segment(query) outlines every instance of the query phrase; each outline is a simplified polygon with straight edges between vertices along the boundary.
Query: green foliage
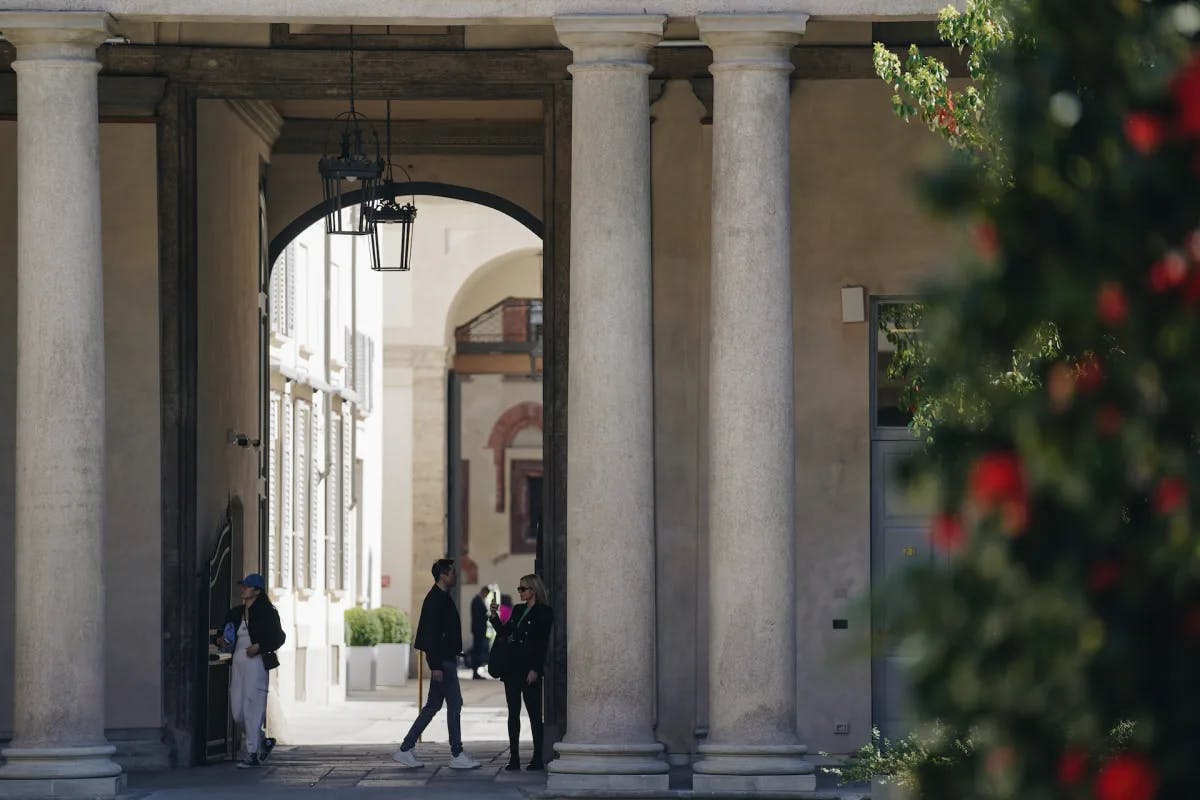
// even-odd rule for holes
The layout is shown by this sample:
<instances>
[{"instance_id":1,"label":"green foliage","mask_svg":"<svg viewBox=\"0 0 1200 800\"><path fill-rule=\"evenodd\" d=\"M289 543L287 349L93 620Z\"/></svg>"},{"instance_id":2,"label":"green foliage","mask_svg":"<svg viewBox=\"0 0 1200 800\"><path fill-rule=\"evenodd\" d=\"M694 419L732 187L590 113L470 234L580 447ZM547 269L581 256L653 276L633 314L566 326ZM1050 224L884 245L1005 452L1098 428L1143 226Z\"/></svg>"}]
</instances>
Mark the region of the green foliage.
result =
<instances>
[{"instance_id":1,"label":"green foliage","mask_svg":"<svg viewBox=\"0 0 1200 800\"><path fill-rule=\"evenodd\" d=\"M1009 180L996 183L991 165L962 158L927 183L928 198L947 214L994 232L977 254L965 257L956 277L924 295L923 394L971 396L987 413L940 417L932 444L916 463L919 479L936 481L941 496L933 535L942 557L903 576L900 590L887 596L889 619L916 657L909 675L917 712L953 732L971 731L971 752L956 751L954 735L931 739L915 773L922 800L1081 800L1094 797L1145 800L1193 796L1200 777L1200 684L1194 679L1200 656L1200 378L1200 200L1200 60L1194 40L1200 31L1200 9L1194 3L1078 0L1029 0L1008 10L1013 42L1037 41L1037 48L1006 46L988 56L993 91L987 126L996 130ZM1055 347L1078 356L1068 360L1037 344L1046 320L1054 320ZM1012 363L1013 378L997 381L998 366ZM1012 355L1030 349L1028 362Z\"/></svg>"},{"instance_id":2,"label":"green foliage","mask_svg":"<svg viewBox=\"0 0 1200 800\"><path fill-rule=\"evenodd\" d=\"M952 756L931 753L930 744L944 738L946 733L942 726L935 725L929 735L912 734L895 741L884 738L878 728L872 728L870 741L852 754L847 762L839 766L822 767L823 771L838 776L839 784L866 783L875 778L909 788L916 787L916 770L922 764L931 760L948 763ZM969 739L959 738L954 741L955 748L963 755L968 754L972 747ZM821 753L825 757L831 754Z\"/></svg>"},{"instance_id":3,"label":"green foliage","mask_svg":"<svg viewBox=\"0 0 1200 800\"><path fill-rule=\"evenodd\" d=\"M917 437L931 443L936 428L940 423L952 421L961 426L980 429L989 419L989 405L985 396L972 391L965 379L952 380L936 393L929 392L925 376L931 368L931 353L923 329L926 306L918 302L881 304L878 317L879 331L895 349L886 371L887 378L902 385L900 404L911 412L909 427ZM1022 393L1041 387L1041 374L1048 365L1063 356L1061 339L1054 324L1046 323L1036 327L1026 342L1010 353L1006 363L995 363L989 368L988 382L992 388Z\"/></svg>"},{"instance_id":4,"label":"green foliage","mask_svg":"<svg viewBox=\"0 0 1200 800\"><path fill-rule=\"evenodd\" d=\"M916 45L910 47L904 60L880 43L875 43L873 61L876 72L893 90L892 105L897 116L906 121L918 118L955 148L973 154L999 172L1002 168L1002 137L989 120L996 88L989 65L992 54L1014 44L1014 33L1006 4L999 0L968 0L963 11L948 6L939 15L938 31L941 39L965 55L971 83L958 91L950 87L950 70L942 60L922 53Z\"/></svg>"},{"instance_id":5,"label":"green foliage","mask_svg":"<svg viewBox=\"0 0 1200 800\"><path fill-rule=\"evenodd\" d=\"M877 778L886 783L892 783L912 789L917 787L917 775L920 769L946 769L973 756L976 745L973 736L954 736L948 727L935 722L928 730L913 733L894 741L884 737L878 728L872 728L870 741L854 752L841 765L821 767L823 771L837 776L841 785L853 783L867 783ZM1106 755L1110 757L1129 750L1136 727L1131 720L1122 720L1108 732ZM822 756L831 758L831 754L822 752Z\"/></svg>"},{"instance_id":6,"label":"green foliage","mask_svg":"<svg viewBox=\"0 0 1200 800\"><path fill-rule=\"evenodd\" d=\"M407 614L393 607L387 606L382 606L370 612L377 618L381 629L380 643L410 643L412 635L411 624Z\"/></svg>"},{"instance_id":7,"label":"green foliage","mask_svg":"<svg viewBox=\"0 0 1200 800\"><path fill-rule=\"evenodd\" d=\"M375 646L381 642L383 632L378 616L367 609L356 607L345 610L344 616L346 645L351 646Z\"/></svg>"}]
</instances>

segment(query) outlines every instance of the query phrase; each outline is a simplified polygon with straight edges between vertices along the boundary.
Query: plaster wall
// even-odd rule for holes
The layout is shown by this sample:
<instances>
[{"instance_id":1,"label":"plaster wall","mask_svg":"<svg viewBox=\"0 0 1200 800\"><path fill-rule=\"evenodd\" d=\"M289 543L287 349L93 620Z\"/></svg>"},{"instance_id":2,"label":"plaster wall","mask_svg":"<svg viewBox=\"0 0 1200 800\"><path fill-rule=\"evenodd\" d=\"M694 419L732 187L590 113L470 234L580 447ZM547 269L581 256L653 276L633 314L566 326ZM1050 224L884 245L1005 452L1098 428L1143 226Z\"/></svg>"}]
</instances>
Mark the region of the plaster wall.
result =
<instances>
[{"instance_id":1,"label":"plaster wall","mask_svg":"<svg viewBox=\"0 0 1200 800\"><path fill-rule=\"evenodd\" d=\"M161 626L159 604L145 602L146 596L158 597L161 556L158 268L155 125L148 124L101 124L101 178L104 269L107 427L106 602L106 728L158 728L161 724L161 654L156 633L147 642L146 631L157 632ZM0 288L0 739L11 735L13 700L13 549L16 335L16 122L0 120Z\"/></svg>"},{"instance_id":2,"label":"plaster wall","mask_svg":"<svg viewBox=\"0 0 1200 800\"><path fill-rule=\"evenodd\" d=\"M233 570L235 575L258 567L257 481L258 475L257 451L227 443L230 430L258 436L259 424L258 281L259 277L258 182L261 161L270 156L265 144L222 100L197 103L197 244L198 254L197 429L197 563L206 563L215 539L219 519L231 498L240 498L243 509L241 529L235 528Z\"/></svg>"},{"instance_id":3,"label":"plaster wall","mask_svg":"<svg viewBox=\"0 0 1200 800\"><path fill-rule=\"evenodd\" d=\"M694 732L706 714L707 628L704 619L706 573L704 485L705 475L709 250L711 127L700 123L706 112L686 81L670 81L652 111L651 141L653 224L653 275L656 519L657 673L656 677L657 735L677 761L693 750Z\"/></svg>"},{"instance_id":4,"label":"plaster wall","mask_svg":"<svg viewBox=\"0 0 1200 800\"><path fill-rule=\"evenodd\" d=\"M797 639L798 732L811 751L845 752L866 742L871 728L869 641L870 621L860 602L870 587L869 324L841 322L840 287L863 284L870 295L915 293L922 279L941 266L950 231L931 221L917 204L913 180L920 165L929 165L946 152L938 139L919 125L907 125L891 115L888 86L873 80L796 82L792 95L792 244L796 399ZM850 735L835 735L836 722L849 722ZM849 619L849 629L833 630L833 619Z\"/></svg>"}]
</instances>

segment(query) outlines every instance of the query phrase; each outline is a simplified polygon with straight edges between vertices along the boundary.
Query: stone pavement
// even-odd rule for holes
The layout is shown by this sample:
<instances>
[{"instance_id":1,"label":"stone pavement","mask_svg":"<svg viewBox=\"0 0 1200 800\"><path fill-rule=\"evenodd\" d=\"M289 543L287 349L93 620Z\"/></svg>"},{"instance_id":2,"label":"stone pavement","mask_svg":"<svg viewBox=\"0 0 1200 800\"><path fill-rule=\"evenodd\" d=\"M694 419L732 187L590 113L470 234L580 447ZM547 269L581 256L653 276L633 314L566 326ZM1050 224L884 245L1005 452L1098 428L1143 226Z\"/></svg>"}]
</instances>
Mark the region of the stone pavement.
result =
<instances>
[{"instance_id":1,"label":"stone pavement","mask_svg":"<svg viewBox=\"0 0 1200 800\"><path fill-rule=\"evenodd\" d=\"M462 720L465 750L483 764L478 770L462 771L448 769L449 753L444 710L432 721L416 751L426 768L406 771L390 758L418 712L416 681L402 688L352 694L347 700L324 706L311 705L280 720L272 720L269 732L280 741L264 768L239 771L232 762L164 772L131 774L122 800L299 800L333 798L387 798L394 800L524 800L546 797L545 773L504 772L508 756L504 691L499 681L471 681L469 671L459 671L465 701ZM671 770L671 791L656 795L665 800L685 800L691 797L691 771L685 767ZM807 799L832 798L847 800L861 796L861 791L837 791L831 776L818 774L818 791ZM531 750L528 720L522 712L522 763L529 761Z\"/></svg>"},{"instance_id":2,"label":"stone pavement","mask_svg":"<svg viewBox=\"0 0 1200 800\"><path fill-rule=\"evenodd\" d=\"M395 745L279 745L263 768L239 771L231 762L189 769L131 775L127 792L121 797L136 800L296 800L296 795L315 798L362 798L381 797L437 800L524 799L521 786L537 789L545 786L544 773L507 773L502 770L508 759L507 742L471 742L469 751L484 764L477 770L461 771L448 769L449 749L447 744L420 744L416 749L426 768L406 771L390 759Z\"/></svg>"}]
</instances>

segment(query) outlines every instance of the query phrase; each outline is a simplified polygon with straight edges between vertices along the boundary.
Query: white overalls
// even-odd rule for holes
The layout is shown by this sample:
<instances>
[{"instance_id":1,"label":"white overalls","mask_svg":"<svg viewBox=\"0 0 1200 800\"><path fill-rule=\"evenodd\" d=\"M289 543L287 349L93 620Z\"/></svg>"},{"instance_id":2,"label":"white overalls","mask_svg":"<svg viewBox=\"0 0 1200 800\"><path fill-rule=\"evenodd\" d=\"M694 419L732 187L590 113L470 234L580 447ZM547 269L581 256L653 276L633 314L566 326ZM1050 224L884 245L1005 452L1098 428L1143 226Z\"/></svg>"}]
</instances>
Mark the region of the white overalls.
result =
<instances>
[{"instance_id":1,"label":"white overalls","mask_svg":"<svg viewBox=\"0 0 1200 800\"><path fill-rule=\"evenodd\" d=\"M230 701L233 719L243 729L246 754L251 755L261 751L268 692L268 674L261 656L247 657L246 652L251 643L246 623L244 618L237 631L235 647L232 659L232 673L230 687Z\"/></svg>"}]
</instances>

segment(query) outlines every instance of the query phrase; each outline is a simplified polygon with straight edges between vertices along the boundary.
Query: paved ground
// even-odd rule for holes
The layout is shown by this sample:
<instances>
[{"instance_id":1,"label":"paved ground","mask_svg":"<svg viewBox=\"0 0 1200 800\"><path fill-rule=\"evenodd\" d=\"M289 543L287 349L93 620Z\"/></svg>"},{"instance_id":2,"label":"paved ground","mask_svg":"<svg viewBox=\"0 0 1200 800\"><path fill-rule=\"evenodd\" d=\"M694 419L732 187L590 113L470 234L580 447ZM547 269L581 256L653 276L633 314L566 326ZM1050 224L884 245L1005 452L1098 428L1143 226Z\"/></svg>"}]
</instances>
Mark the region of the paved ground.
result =
<instances>
[{"instance_id":1,"label":"paved ground","mask_svg":"<svg viewBox=\"0 0 1200 800\"><path fill-rule=\"evenodd\" d=\"M416 752L428 766L419 770L403 770L390 757L418 712L416 681L403 688L352 695L347 701L295 714L269 732L281 740L264 768L239 771L232 762L166 772L131 774L124 800L300 800L332 798L388 798L395 800L524 800L545 791L545 773L504 772L508 759L505 704L502 684L494 681L471 681L469 672L460 672L464 692L463 737L466 750L483 764L478 770L462 771L448 769L449 753L444 711L433 720ZM683 796L691 785L690 770L683 768L671 771L671 795ZM522 762L528 762L531 751L528 721L522 713ZM832 797L835 783L822 774L817 781L823 797ZM847 800L860 793L838 793Z\"/></svg>"}]
</instances>

